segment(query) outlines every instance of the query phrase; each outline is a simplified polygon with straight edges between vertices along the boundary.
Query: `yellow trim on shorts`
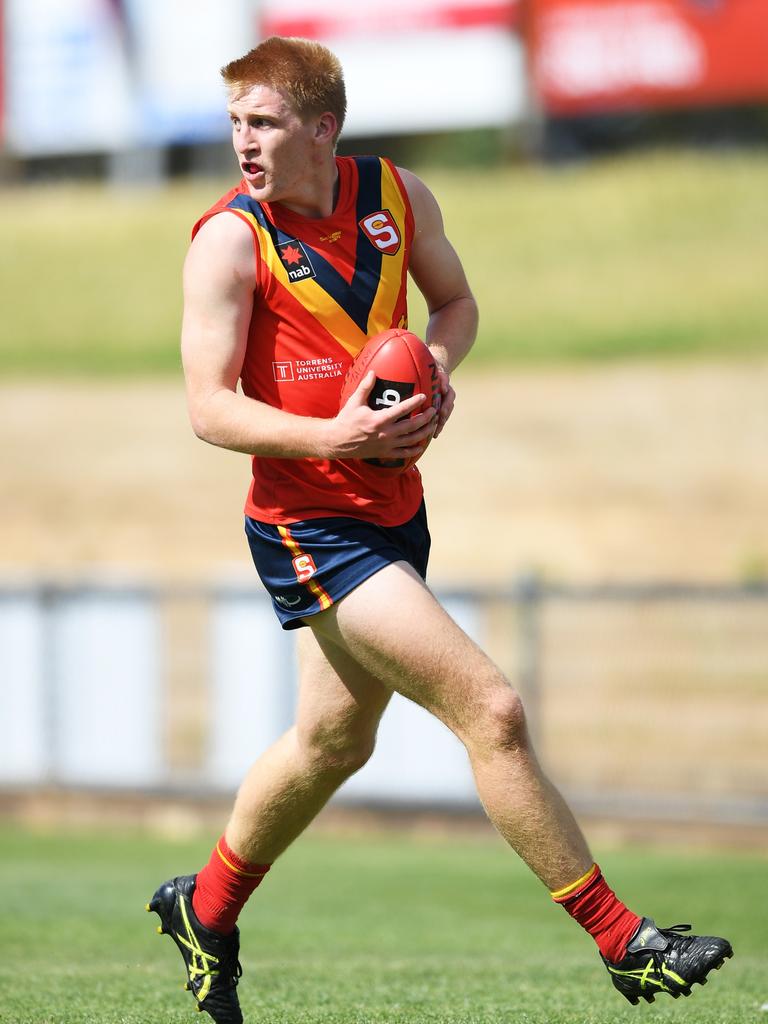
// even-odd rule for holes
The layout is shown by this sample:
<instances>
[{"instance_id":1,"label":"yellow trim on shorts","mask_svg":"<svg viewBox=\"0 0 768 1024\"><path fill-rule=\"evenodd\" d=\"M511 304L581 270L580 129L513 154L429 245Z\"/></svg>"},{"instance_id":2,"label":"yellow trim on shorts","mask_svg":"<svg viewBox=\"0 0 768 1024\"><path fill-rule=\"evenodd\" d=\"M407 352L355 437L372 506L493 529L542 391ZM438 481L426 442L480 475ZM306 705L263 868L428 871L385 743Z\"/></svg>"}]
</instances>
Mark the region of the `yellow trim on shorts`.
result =
<instances>
[{"instance_id":1,"label":"yellow trim on shorts","mask_svg":"<svg viewBox=\"0 0 768 1024\"><path fill-rule=\"evenodd\" d=\"M333 603L333 599L322 586L313 576L301 585L306 586L319 602L321 610L325 610L331 607ZM289 528L278 524L277 528L283 543L295 558L301 555L306 554L290 533Z\"/></svg>"}]
</instances>

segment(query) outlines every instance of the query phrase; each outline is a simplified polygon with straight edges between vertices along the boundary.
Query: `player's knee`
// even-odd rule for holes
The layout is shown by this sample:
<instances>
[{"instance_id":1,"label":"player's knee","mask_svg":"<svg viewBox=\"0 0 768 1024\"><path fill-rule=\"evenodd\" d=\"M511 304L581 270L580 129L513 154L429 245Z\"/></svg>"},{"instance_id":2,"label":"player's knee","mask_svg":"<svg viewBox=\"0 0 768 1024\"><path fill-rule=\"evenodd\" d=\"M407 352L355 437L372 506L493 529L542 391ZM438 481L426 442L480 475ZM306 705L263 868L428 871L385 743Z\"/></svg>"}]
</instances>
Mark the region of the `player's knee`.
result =
<instances>
[{"instance_id":1,"label":"player's knee","mask_svg":"<svg viewBox=\"0 0 768 1024\"><path fill-rule=\"evenodd\" d=\"M317 771L334 773L346 777L361 769L371 757L375 744L375 731L361 728L353 729L340 728L336 725L326 726L320 722L300 732L300 740L304 754L310 760Z\"/></svg>"},{"instance_id":2,"label":"player's knee","mask_svg":"<svg viewBox=\"0 0 768 1024\"><path fill-rule=\"evenodd\" d=\"M519 749L527 743L526 717L522 702L516 691L508 686L501 686L494 689L492 693L486 697L478 711L474 733L474 744L491 753L503 750L512 750Z\"/></svg>"}]
</instances>

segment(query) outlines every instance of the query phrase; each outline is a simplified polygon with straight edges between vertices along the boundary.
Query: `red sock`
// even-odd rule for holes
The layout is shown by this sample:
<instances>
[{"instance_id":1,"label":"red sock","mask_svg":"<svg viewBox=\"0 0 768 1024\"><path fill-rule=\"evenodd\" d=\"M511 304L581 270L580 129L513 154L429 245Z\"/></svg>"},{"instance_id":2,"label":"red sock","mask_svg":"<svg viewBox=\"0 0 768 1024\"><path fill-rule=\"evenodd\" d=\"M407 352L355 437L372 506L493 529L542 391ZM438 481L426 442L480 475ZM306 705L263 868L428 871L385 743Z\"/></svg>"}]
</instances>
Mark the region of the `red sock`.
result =
<instances>
[{"instance_id":1,"label":"red sock","mask_svg":"<svg viewBox=\"0 0 768 1024\"><path fill-rule=\"evenodd\" d=\"M209 863L198 873L191 905L200 923L214 931L229 934L233 931L240 912L254 890L258 887L271 865L252 864L244 860L231 850L223 835L213 850Z\"/></svg>"},{"instance_id":2,"label":"red sock","mask_svg":"<svg viewBox=\"0 0 768 1024\"><path fill-rule=\"evenodd\" d=\"M627 909L605 882L598 865L594 864L587 873L571 885L551 894L555 902L560 903L573 918L594 938L602 955L614 964L625 958L627 945L643 920Z\"/></svg>"}]
</instances>

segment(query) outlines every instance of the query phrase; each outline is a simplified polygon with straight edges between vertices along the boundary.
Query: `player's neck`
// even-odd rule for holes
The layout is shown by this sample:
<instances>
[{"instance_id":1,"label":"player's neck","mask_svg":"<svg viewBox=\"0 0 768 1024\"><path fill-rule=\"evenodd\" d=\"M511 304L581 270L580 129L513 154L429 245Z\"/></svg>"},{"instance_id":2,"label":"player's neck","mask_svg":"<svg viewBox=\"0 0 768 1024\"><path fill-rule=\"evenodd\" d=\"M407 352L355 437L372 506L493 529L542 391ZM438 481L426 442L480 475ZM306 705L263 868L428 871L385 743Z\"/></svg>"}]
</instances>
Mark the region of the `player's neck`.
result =
<instances>
[{"instance_id":1,"label":"player's neck","mask_svg":"<svg viewBox=\"0 0 768 1024\"><path fill-rule=\"evenodd\" d=\"M331 216L337 204L340 184L338 169L334 158L333 163L323 170L306 194L280 203L284 208L309 219L319 219Z\"/></svg>"}]
</instances>

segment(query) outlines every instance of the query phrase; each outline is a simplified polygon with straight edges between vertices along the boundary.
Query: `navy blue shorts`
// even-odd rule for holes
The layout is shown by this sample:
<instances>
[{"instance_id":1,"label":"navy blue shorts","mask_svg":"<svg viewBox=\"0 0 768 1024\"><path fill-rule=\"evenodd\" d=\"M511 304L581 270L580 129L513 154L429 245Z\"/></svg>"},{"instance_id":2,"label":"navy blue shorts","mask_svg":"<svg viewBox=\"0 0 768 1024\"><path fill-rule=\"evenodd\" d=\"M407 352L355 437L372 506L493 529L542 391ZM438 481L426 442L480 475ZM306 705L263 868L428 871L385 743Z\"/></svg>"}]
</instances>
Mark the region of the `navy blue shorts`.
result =
<instances>
[{"instance_id":1,"label":"navy blue shorts","mask_svg":"<svg viewBox=\"0 0 768 1024\"><path fill-rule=\"evenodd\" d=\"M263 523L246 516L245 529L256 569L272 600L275 611L284 630L306 625L303 619L326 609L338 601L366 579L387 565L399 561L407 561L425 579L430 545L424 501L411 520L397 527L384 527L349 517L316 518L281 526Z\"/></svg>"}]
</instances>

